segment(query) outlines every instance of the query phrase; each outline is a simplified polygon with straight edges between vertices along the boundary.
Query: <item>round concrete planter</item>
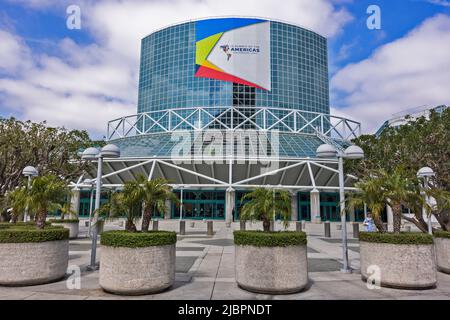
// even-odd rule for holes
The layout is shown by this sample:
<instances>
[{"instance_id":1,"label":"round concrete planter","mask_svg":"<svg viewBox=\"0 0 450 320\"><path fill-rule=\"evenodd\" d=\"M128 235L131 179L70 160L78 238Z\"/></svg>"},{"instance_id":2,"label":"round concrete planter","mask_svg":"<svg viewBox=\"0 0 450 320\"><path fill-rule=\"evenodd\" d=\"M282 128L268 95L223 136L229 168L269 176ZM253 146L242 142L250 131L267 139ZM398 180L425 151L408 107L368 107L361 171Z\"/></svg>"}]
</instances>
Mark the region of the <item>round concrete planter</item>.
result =
<instances>
[{"instance_id":1,"label":"round concrete planter","mask_svg":"<svg viewBox=\"0 0 450 320\"><path fill-rule=\"evenodd\" d=\"M378 267L380 272L380 282L381 286L403 289L423 289L435 287L437 280L435 259L434 258L434 248L433 244L403 244L381 243L360 241L360 262L362 279L365 280L372 274L368 274L368 270L370 266Z\"/></svg>"},{"instance_id":2,"label":"round concrete planter","mask_svg":"<svg viewBox=\"0 0 450 320\"><path fill-rule=\"evenodd\" d=\"M0 285L13 286L20 286L44 284L58 280L64 277L68 266L69 254L69 244L68 240L58 240L56 241L21 243L0 243Z\"/></svg>"},{"instance_id":3,"label":"round concrete planter","mask_svg":"<svg viewBox=\"0 0 450 320\"><path fill-rule=\"evenodd\" d=\"M107 232L102 234L101 241L102 245L101 250L100 261L99 284L105 291L116 294L123 295L140 295L156 293L160 292L172 286L175 280L176 238L176 234L173 232L173 241L164 241L171 244L156 244L146 245L142 243L137 247L133 245L138 241L128 241L132 247L127 243L128 237L132 240L132 237L151 237L152 232L140 234L132 234L124 232L119 233L120 238L118 240L114 238L114 232ZM154 232L165 237L171 232Z\"/></svg>"},{"instance_id":4,"label":"round concrete planter","mask_svg":"<svg viewBox=\"0 0 450 320\"><path fill-rule=\"evenodd\" d=\"M79 222L52 222L52 225L57 226L61 226L67 229L69 229L69 239L75 239L78 237L79 231Z\"/></svg>"},{"instance_id":5,"label":"round concrete planter","mask_svg":"<svg viewBox=\"0 0 450 320\"><path fill-rule=\"evenodd\" d=\"M437 269L442 272L449 274L450 274L450 238L440 237L435 237L434 239L436 254Z\"/></svg>"},{"instance_id":6,"label":"round concrete planter","mask_svg":"<svg viewBox=\"0 0 450 320\"><path fill-rule=\"evenodd\" d=\"M259 293L276 294L286 294L298 292L304 289L308 282L307 259L307 245L299 245L283 247L263 247L235 245L235 255L236 281L239 286L246 290Z\"/></svg>"},{"instance_id":7,"label":"round concrete planter","mask_svg":"<svg viewBox=\"0 0 450 320\"><path fill-rule=\"evenodd\" d=\"M136 248L114 247L102 246L101 250L100 265L100 272L99 281L100 285L105 291L117 294L126 295L141 295L155 293L162 291L173 285L175 278L175 262L176 246L174 245L156 246L141 248Z\"/></svg>"}]
</instances>

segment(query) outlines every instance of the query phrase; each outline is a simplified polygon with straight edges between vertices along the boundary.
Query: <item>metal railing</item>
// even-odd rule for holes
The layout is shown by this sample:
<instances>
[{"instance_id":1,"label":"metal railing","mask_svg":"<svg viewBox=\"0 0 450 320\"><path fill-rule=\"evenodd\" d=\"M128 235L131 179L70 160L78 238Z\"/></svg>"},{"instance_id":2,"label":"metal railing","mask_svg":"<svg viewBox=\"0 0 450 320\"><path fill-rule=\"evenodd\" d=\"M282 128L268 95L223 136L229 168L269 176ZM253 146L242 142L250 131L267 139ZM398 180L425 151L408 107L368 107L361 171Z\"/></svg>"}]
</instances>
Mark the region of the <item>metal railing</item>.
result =
<instances>
[{"instance_id":1,"label":"metal railing","mask_svg":"<svg viewBox=\"0 0 450 320\"><path fill-rule=\"evenodd\" d=\"M240 130L251 129L265 131L273 130L290 133L317 134L341 141L348 141L361 135L361 126L359 122L332 115L292 109L261 107L196 107L192 108L169 109L161 111L154 111L128 116L109 121L107 131L107 141L112 140L143 135L159 133L169 133L184 130Z\"/></svg>"}]
</instances>

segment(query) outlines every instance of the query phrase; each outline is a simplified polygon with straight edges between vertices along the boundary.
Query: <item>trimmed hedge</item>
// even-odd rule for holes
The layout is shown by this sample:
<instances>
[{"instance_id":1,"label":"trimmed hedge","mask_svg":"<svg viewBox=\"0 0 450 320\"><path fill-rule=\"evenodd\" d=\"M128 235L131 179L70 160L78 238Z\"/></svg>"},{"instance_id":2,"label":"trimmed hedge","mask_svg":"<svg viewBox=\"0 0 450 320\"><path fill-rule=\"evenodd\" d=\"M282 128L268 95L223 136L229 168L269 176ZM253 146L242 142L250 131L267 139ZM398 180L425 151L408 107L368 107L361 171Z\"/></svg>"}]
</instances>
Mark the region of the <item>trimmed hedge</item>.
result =
<instances>
[{"instance_id":1,"label":"trimmed hedge","mask_svg":"<svg viewBox=\"0 0 450 320\"><path fill-rule=\"evenodd\" d=\"M34 221L28 221L26 222L21 221L14 223L6 222L2 222L0 223L0 227L2 226L13 227L18 226L16 227L31 226L36 226L36 222ZM52 224L48 221L46 221L45 224L46 226L50 226Z\"/></svg>"},{"instance_id":2,"label":"trimmed hedge","mask_svg":"<svg viewBox=\"0 0 450 320\"><path fill-rule=\"evenodd\" d=\"M22 226L12 227L2 226L0 229L0 243L33 243L53 241L64 240L69 239L69 230L61 227L47 227L44 229L38 229L32 226Z\"/></svg>"},{"instance_id":3,"label":"trimmed hedge","mask_svg":"<svg viewBox=\"0 0 450 320\"><path fill-rule=\"evenodd\" d=\"M234 231L234 243L237 245L247 245L259 247L283 247L299 245L307 245L307 238L306 233L302 232L292 232L288 231L278 232L248 231Z\"/></svg>"},{"instance_id":4,"label":"trimmed hedge","mask_svg":"<svg viewBox=\"0 0 450 320\"><path fill-rule=\"evenodd\" d=\"M449 238L450 240L450 232L448 231L436 231L434 234L435 237L440 238Z\"/></svg>"},{"instance_id":5,"label":"trimmed hedge","mask_svg":"<svg viewBox=\"0 0 450 320\"><path fill-rule=\"evenodd\" d=\"M175 232L161 231L137 232L130 232L121 230L119 231L109 231L101 233L101 245L113 247L143 248L144 247L158 246L171 245L176 243L177 237Z\"/></svg>"},{"instance_id":6,"label":"trimmed hedge","mask_svg":"<svg viewBox=\"0 0 450 320\"><path fill-rule=\"evenodd\" d=\"M52 223L79 223L79 219L63 219L65 220L57 219L50 219L49 222Z\"/></svg>"},{"instance_id":7,"label":"trimmed hedge","mask_svg":"<svg viewBox=\"0 0 450 320\"><path fill-rule=\"evenodd\" d=\"M433 238L431 235L423 233L419 233L403 232L399 234L390 233L368 232L361 232L359 239L361 241L375 243L399 244L412 245L422 245L433 244Z\"/></svg>"}]
</instances>

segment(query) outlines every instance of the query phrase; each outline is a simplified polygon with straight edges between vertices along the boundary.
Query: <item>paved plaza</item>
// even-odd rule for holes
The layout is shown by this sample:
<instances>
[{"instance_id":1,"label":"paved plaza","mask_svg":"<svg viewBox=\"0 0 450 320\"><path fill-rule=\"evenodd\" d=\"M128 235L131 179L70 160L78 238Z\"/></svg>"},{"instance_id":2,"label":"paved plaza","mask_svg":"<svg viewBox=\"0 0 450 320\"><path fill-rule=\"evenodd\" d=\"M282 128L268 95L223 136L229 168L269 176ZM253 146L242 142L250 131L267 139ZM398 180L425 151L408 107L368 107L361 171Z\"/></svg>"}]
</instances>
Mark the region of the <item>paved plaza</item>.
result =
<instances>
[{"instance_id":1,"label":"paved plaza","mask_svg":"<svg viewBox=\"0 0 450 320\"><path fill-rule=\"evenodd\" d=\"M354 272L350 274L340 273L342 249L340 241L340 231L336 230L336 224L332 225L331 238L323 238L323 224L306 224L306 231L308 235L308 266L310 282L306 290L300 293L288 295L267 295L251 293L240 289L235 282L233 234L232 230L239 227L239 223L234 223L231 228L226 228L223 222L215 222L215 234L211 237L206 235L206 223L197 220L193 226L188 221L186 235L177 237L176 284L167 291L159 294L135 297L125 297L105 293L98 285L98 271L92 272L86 270L90 257L90 240L87 236L87 227L81 227L80 238L70 241L70 265L78 265L81 269L81 289L68 289L66 279L50 284L27 287L0 287L0 299L67 299L71 300L98 299L137 299L210 300L223 299L228 300L251 299L263 300L278 299L316 299L320 300L331 299L413 299L450 300L450 276L439 272L437 288L428 290L401 290L385 288L370 290L361 279L359 271L359 243L349 232L349 259ZM177 221L159 221L160 230L176 230L178 226ZM118 229L120 225L116 224L106 226L106 229ZM98 247L98 258L101 253L101 246ZM282 225L278 224L275 228L280 229Z\"/></svg>"}]
</instances>

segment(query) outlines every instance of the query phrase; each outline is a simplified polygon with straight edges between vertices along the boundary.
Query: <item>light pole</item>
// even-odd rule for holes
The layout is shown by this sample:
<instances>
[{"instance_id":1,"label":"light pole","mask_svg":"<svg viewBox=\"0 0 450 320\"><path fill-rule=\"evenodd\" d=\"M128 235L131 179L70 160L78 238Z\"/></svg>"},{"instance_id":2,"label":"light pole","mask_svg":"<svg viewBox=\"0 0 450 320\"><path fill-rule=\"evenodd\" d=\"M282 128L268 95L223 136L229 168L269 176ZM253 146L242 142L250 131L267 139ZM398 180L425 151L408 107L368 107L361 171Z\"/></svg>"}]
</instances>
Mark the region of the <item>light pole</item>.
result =
<instances>
[{"instance_id":1,"label":"light pole","mask_svg":"<svg viewBox=\"0 0 450 320\"><path fill-rule=\"evenodd\" d=\"M85 150L82 154L82 159L84 160L93 161L97 160L98 165L97 168L96 189L95 200L95 207L94 216L91 224L94 228L93 230L91 250L91 257L90 264L87 269L93 270L97 270L96 261L96 253L98 233L98 209L100 208L101 192L102 180L101 182L102 172L102 166L104 158L120 158L120 151L118 147L112 144L108 144L100 150L92 147Z\"/></svg>"},{"instance_id":2,"label":"light pole","mask_svg":"<svg viewBox=\"0 0 450 320\"><path fill-rule=\"evenodd\" d=\"M23 169L22 174L28 178L27 188L28 192L31 188L31 183L32 177L34 177L38 176L38 171L35 167L31 166L28 166ZM27 221L28 211L28 204L25 209L24 218L24 220L22 221L26 222Z\"/></svg>"},{"instance_id":3,"label":"light pole","mask_svg":"<svg viewBox=\"0 0 450 320\"><path fill-rule=\"evenodd\" d=\"M422 167L417 173L417 177L423 179L424 183L424 191L429 188L429 178L435 176L434 172L431 168L427 167ZM432 235L432 217L431 212L428 216L428 233ZM425 192L425 201L427 205L429 202L429 197L428 197Z\"/></svg>"},{"instance_id":4,"label":"light pole","mask_svg":"<svg viewBox=\"0 0 450 320\"><path fill-rule=\"evenodd\" d=\"M345 201L345 196L344 173L343 162L344 158L349 159L364 159L364 152L360 147L356 146L351 146L346 149L343 153L337 151L335 147L329 144L325 144L318 147L316 154L318 158L338 158L339 185L340 203L340 210L342 229L342 241L343 267L340 271L346 273L351 273L351 268L349 267L348 254L347 237Z\"/></svg>"}]
</instances>

